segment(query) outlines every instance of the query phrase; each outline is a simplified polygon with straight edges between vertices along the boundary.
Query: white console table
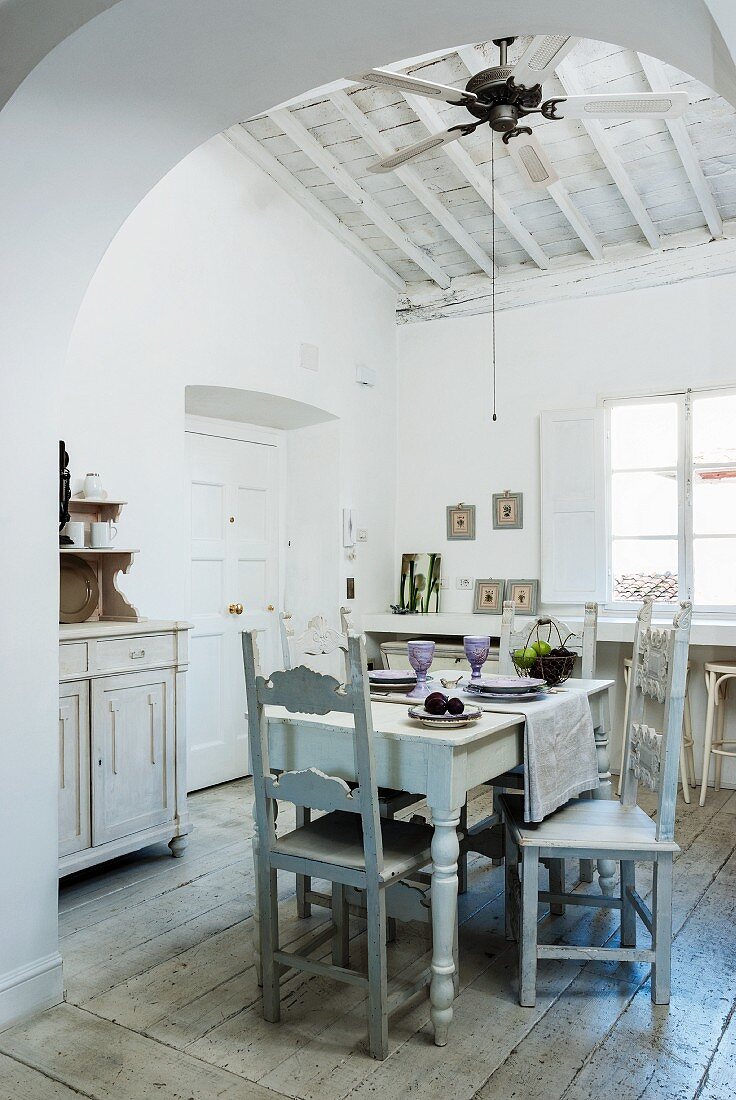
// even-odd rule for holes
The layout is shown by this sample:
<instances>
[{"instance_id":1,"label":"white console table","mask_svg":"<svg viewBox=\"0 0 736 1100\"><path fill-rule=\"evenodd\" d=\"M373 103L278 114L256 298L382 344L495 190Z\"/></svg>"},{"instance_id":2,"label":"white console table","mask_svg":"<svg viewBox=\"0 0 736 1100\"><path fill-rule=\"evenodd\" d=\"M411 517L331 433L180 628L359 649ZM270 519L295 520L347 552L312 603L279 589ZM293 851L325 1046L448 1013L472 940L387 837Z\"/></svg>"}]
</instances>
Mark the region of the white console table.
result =
<instances>
[{"instance_id":1,"label":"white console table","mask_svg":"<svg viewBox=\"0 0 736 1100\"><path fill-rule=\"evenodd\" d=\"M185 680L188 658L188 623L167 621L96 621L60 626L59 783L59 872L61 876L163 840L168 842L174 856L180 855L187 843Z\"/></svg>"}]
</instances>

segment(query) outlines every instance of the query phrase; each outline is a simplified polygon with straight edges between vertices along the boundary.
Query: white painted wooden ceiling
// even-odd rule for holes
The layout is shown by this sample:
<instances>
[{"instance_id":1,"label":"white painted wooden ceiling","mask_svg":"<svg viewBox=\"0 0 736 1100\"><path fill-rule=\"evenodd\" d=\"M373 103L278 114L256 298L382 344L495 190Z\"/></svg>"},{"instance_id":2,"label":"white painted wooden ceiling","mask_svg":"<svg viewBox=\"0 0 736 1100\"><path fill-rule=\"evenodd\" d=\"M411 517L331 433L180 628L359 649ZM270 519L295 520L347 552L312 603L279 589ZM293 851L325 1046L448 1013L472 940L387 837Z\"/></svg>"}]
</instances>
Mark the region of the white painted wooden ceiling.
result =
<instances>
[{"instance_id":1,"label":"white painted wooden ceiling","mask_svg":"<svg viewBox=\"0 0 736 1100\"><path fill-rule=\"evenodd\" d=\"M226 135L240 150L253 158L399 290L399 311L403 321L459 312L481 312L489 308L489 278L494 254L500 308L574 292L591 293L736 268L736 109L688 74L614 45L581 39L544 87L545 98L569 93L650 91L660 80L688 93L691 104L681 123L643 119L600 123L571 120L549 121L535 114L528 120L559 175L559 187L535 191L524 184L498 134L494 139L496 194L495 254L492 245L492 215L489 199L492 133L486 125L456 144L439 148L398 173L372 174L367 169L377 158L376 141L395 151L428 135L428 127L443 128L468 120L466 110L435 101L408 100L394 90L342 82L317 90L232 128ZM497 48L489 41L390 68L463 87L471 72L498 62ZM529 46L530 38L518 38L510 50L510 64Z\"/></svg>"}]
</instances>

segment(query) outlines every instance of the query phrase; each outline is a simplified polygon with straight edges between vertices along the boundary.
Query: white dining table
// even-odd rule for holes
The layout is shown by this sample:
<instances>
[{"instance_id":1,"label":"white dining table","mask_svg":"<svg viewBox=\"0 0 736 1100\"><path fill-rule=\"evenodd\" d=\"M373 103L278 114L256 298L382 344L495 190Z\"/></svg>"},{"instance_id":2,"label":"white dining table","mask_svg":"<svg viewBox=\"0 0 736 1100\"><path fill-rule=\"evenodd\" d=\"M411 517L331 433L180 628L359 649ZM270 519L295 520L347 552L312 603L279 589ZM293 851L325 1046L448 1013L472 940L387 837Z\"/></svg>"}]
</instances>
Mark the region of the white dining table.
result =
<instances>
[{"instance_id":1,"label":"white dining table","mask_svg":"<svg viewBox=\"0 0 736 1100\"><path fill-rule=\"evenodd\" d=\"M456 980L453 947L457 913L459 839L457 830L469 790L523 763L524 716L514 711L513 704L482 701L483 715L475 724L455 730L428 729L409 717L407 696L394 696L372 700L376 783L381 786L426 797L434 831L431 847L432 867L432 927L433 935L430 990L430 1010L436 1045L445 1045L452 1019ZM339 712L322 715L292 713L280 707L268 707L269 760L273 770L299 770L316 766L329 774L352 780L355 774L351 716ZM607 721L609 680L580 680L567 690L584 690L589 697L595 728ZM613 880L613 869L599 867L601 889L607 889L606 878ZM610 774L607 785L596 790L597 797L610 797Z\"/></svg>"}]
</instances>

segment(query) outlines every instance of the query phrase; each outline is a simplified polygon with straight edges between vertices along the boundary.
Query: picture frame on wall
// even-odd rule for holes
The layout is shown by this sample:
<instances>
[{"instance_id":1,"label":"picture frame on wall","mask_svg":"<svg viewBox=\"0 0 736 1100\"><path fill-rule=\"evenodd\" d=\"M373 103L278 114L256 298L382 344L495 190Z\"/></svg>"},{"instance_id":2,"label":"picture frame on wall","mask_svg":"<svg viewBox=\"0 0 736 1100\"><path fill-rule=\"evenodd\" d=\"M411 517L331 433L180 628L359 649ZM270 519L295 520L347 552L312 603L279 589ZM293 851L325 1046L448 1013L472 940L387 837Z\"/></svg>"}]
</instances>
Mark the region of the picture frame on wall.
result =
<instances>
[{"instance_id":1,"label":"picture frame on wall","mask_svg":"<svg viewBox=\"0 0 736 1100\"><path fill-rule=\"evenodd\" d=\"M447 507L447 540L474 540L476 536L475 531L475 505L467 505L462 503Z\"/></svg>"},{"instance_id":2,"label":"picture frame on wall","mask_svg":"<svg viewBox=\"0 0 736 1100\"><path fill-rule=\"evenodd\" d=\"M502 493L492 495L492 505L493 529L523 529L523 494L519 492L511 492L507 490Z\"/></svg>"},{"instance_id":3,"label":"picture frame on wall","mask_svg":"<svg viewBox=\"0 0 736 1100\"><path fill-rule=\"evenodd\" d=\"M536 615L538 611L539 593L539 579L508 579L505 583L505 601L510 601L514 603L516 611L522 614Z\"/></svg>"},{"instance_id":4,"label":"picture frame on wall","mask_svg":"<svg viewBox=\"0 0 736 1100\"><path fill-rule=\"evenodd\" d=\"M473 610L473 614L500 614L502 610L502 605L504 589L504 581L497 579L476 579L475 584Z\"/></svg>"}]
</instances>

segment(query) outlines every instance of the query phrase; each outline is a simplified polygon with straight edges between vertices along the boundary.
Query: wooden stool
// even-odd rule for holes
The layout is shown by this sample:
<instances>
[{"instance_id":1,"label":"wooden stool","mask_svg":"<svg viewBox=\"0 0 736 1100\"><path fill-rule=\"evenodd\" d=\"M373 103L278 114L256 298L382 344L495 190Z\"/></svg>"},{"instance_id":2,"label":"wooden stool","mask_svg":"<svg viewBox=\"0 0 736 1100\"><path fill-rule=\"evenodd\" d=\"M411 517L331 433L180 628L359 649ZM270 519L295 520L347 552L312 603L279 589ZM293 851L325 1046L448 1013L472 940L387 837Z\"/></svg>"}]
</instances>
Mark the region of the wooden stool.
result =
<instances>
[{"instance_id":1,"label":"wooden stool","mask_svg":"<svg viewBox=\"0 0 736 1100\"><path fill-rule=\"evenodd\" d=\"M730 679L736 678L736 662L723 662L706 662L704 668L707 696L707 707L704 742L703 768L700 801L701 807L705 804L711 753L716 757L714 782L715 790L719 790L723 757L736 757L735 749L727 750L724 746L729 745L736 746L736 739L724 739L725 707ZM714 737L714 723L716 728Z\"/></svg>"},{"instance_id":2,"label":"wooden stool","mask_svg":"<svg viewBox=\"0 0 736 1100\"><path fill-rule=\"evenodd\" d=\"M689 786L695 788L697 784L694 759L691 712L689 696L689 676L691 665L688 660L683 718L683 734L680 758L680 769L683 798L686 803L690 804ZM624 680L626 691L626 702L623 727L624 733L622 740L622 753L620 769L618 793L620 794L623 777L623 745L628 722L629 700L629 693L628 689L632 659L624 658ZM736 675L736 663L733 667L733 675ZM704 799L701 794L701 806Z\"/></svg>"}]
</instances>

